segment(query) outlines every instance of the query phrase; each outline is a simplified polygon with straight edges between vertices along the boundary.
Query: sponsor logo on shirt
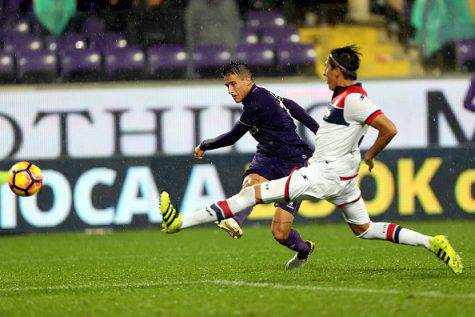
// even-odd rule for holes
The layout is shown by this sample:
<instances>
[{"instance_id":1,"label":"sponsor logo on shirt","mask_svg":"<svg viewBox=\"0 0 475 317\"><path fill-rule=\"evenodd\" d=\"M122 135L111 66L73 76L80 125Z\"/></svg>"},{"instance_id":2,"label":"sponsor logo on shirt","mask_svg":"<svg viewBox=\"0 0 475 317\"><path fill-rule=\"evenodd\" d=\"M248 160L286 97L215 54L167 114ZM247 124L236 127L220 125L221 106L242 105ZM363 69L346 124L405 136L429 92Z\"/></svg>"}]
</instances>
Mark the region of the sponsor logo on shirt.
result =
<instances>
[{"instance_id":1,"label":"sponsor logo on shirt","mask_svg":"<svg viewBox=\"0 0 475 317\"><path fill-rule=\"evenodd\" d=\"M249 130L250 133L253 134L253 135L258 133L259 131L259 130L256 126L252 126Z\"/></svg>"}]
</instances>

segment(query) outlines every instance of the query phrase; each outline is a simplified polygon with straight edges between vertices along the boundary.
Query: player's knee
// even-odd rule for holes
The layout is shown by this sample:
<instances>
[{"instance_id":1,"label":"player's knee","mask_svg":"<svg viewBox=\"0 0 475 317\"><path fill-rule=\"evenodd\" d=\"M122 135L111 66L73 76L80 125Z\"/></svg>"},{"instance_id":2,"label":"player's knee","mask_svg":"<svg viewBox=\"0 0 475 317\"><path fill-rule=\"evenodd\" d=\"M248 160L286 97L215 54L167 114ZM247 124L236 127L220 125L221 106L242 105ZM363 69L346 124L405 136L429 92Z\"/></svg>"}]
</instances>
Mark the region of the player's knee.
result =
<instances>
[{"instance_id":1,"label":"player's knee","mask_svg":"<svg viewBox=\"0 0 475 317\"><path fill-rule=\"evenodd\" d=\"M243 196L241 197L246 197L249 199L252 193L252 195L254 200L254 204L258 204L262 203L260 188L259 185L266 179L260 177L253 174L252 175L248 175L243 182L241 191L238 195Z\"/></svg>"},{"instance_id":2,"label":"player's knee","mask_svg":"<svg viewBox=\"0 0 475 317\"><path fill-rule=\"evenodd\" d=\"M354 234L358 237L368 230L371 222L367 212L366 207L362 199L357 199L357 200L347 204L343 207L344 213L349 226Z\"/></svg>"},{"instance_id":3,"label":"player's knee","mask_svg":"<svg viewBox=\"0 0 475 317\"><path fill-rule=\"evenodd\" d=\"M247 179L243 182L242 187L244 188L249 187L255 185L259 183L257 180L253 179Z\"/></svg>"},{"instance_id":4,"label":"player's knee","mask_svg":"<svg viewBox=\"0 0 475 317\"><path fill-rule=\"evenodd\" d=\"M349 224L350 227L353 232L357 238L365 238L365 233L367 233L369 229L370 231L371 222L367 222L369 223L361 224Z\"/></svg>"},{"instance_id":5,"label":"player's knee","mask_svg":"<svg viewBox=\"0 0 475 317\"><path fill-rule=\"evenodd\" d=\"M256 174L250 174L244 178L242 186L243 188L253 186L263 182L267 180L266 179Z\"/></svg>"},{"instance_id":6,"label":"player's knee","mask_svg":"<svg viewBox=\"0 0 475 317\"><path fill-rule=\"evenodd\" d=\"M235 197L239 202L239 203L243 205L247 205L251 206L256 204L256 197L255 190L253 186L249 186L251 187L245 187L241 189L241 190Z\"/></svg>"},{"instance_id":7,"label":"player's knee","mask_svg":"<svg viewBox=\"0 0 475 317\"><path fill-rule=\"evenodd\" d=\"M282 242L286 241L289 235L289 234L282 231L272 231L273 236L275 240L279 242Z\"/></svg>"}]
</instances>

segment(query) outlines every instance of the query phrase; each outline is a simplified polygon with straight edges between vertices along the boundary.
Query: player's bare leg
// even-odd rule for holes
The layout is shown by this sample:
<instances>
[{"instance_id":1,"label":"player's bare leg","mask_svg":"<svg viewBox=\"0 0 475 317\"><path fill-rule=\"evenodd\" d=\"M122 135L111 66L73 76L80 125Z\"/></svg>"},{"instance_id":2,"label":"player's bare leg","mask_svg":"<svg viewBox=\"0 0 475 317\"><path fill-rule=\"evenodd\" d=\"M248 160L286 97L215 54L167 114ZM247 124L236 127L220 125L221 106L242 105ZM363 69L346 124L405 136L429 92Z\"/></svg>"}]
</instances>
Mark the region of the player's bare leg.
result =
<instances>
[{"instance_id":1,"label":"player's bare leg","mask_svg":"<svg viewBox=\"0 0 475 317\"><path fill-rule=\"evenodd\" d=\"M273 217L271 226L272 234L275 240L280 243L283 244L288 238L292 229L292 225L294 220L294 216L281 208L276 208Z\"/></svg>"},{"instance_id":2,"label":"player's bare leg","mask_svg":"<svg viewBox=\"0 0 475 317\"><path fill-rule=\"evenodd\" d=\"M218 227L222 229L230 235L233 239L238 239L243 236L242 225L244 221L251 212L253 208L248 208L250 209L240 212L232 218L228 218L217 223ZM267 179L255 173L253 173L246 176L243 181L242 188L250 187L257 184L262 183L267 181Z\"/></svg>"},{"instance_id":3,"label":"player's bare leg","mask_svg":"<svg viewBox=\"0 0 475 317\"><path fill-rule=\"evenodd\" d=\"M286 269L290 270L301 269L305 266L309 256L313 251L316 243L310 241L304 241L296 230L291 228L295 217L290 212L280 208L276 208L271 226L274 239L282 245L296 252L295 256L287 262Z\"/></svg>"},{"instance_id":4,"label":"player's bare leg","mask_svg":"<svg viewBox=\"0 0 475 317\"><path fill-rule=\"evenodd\" d=\"M423 247L434 253L456 273L461 273L463 270L463 265L460 257L452 247L446 237L442 236L436 236L432 237L403 227L393 223L379 222L368 222L361 224L348 223L351 229L357 237L364 239L379 240L386 240L394 243L408 245ZM363 200L359 199L360 200L344 206L346 214L361 214L362 211L366 212Z\"/></svg>"}]
</instances>

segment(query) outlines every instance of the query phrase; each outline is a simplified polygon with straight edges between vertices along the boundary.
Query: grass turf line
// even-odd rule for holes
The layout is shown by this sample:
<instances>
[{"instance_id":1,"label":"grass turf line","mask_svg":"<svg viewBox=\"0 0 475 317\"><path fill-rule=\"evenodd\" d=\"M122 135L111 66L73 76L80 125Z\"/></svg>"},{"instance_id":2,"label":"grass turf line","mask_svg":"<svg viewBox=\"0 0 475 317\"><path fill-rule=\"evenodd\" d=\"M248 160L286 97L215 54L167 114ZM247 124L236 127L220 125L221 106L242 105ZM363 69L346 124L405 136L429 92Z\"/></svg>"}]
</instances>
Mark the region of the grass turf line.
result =
<instances>
[{"instance_id":1,"label":"grass turf line","mask_svg":"<svg viewBox=\"0 0 475 317\"><path fill-rule=\"evenodd\" d=\"M474 253L475 223L469 221L403 222L406 227L430 234L444 233L448 235L456 250L461 252L466 269L462 275L455 275L433 255L421 248L393 245L388 242L356 240L344 224L296 225L303 237L318 241L317 251L304 271L286 272L282 269L292 253L274 241L267 226L245 228L245 236L239 240L230 239L225 233L209 227L188 230L175 235L165 235L157 230L136 230L99 236L79 233L66 233L0 237L2 241L0 300L0 315L16 316L85 316L148 316L152 315L175 316L260 316L264 314L285 316L295 314L306 316L364 315L371 316L431 315L436 316L475 316L475 288L472 259Z\"/></svg>"}]
</instances>

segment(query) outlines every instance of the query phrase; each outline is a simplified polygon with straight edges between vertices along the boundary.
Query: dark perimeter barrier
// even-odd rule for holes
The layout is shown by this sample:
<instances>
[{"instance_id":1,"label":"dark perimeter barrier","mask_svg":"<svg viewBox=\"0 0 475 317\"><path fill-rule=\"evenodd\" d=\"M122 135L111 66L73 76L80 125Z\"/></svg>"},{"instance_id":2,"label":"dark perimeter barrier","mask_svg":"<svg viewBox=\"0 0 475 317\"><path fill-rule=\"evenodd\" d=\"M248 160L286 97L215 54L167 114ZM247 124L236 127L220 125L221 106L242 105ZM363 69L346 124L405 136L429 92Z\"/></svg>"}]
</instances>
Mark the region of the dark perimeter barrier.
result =
<instances>
[{"instance_id":1,"label":"dark perimeter barrier","mask_svg":"<svg viewBox=\"0 0 475 317\"><path fill-rule=\"evenodd\" d=\"M169 191L175 203L183 212L192 212L196 209L240 191L243 172L251 159L250 155L237 154L233 155L209 155L202 161L196 161L190 156L175 156L140 158L44 160L34 161L44 172L44 188L37 196L22 198L15 197L6 184L0 187L0 233L11 233L78 230L108 227L118 229L159 226L161 219L158 206L160 190ZM372 174L363 163L359 173L363 196L371 217L376 220L451 219L475 219L475 148L445 148L443 149L387 150L379 156ZM324 201L313 202L304 201L297 221L319 222L324 221L343 221L338 208ZM250 217L250 221L268 221L272 216L274 207L270 204L255 207ZM14 162L2 161L0 165L1 170L8 169Z\"/></svg>"}]
</instances>

